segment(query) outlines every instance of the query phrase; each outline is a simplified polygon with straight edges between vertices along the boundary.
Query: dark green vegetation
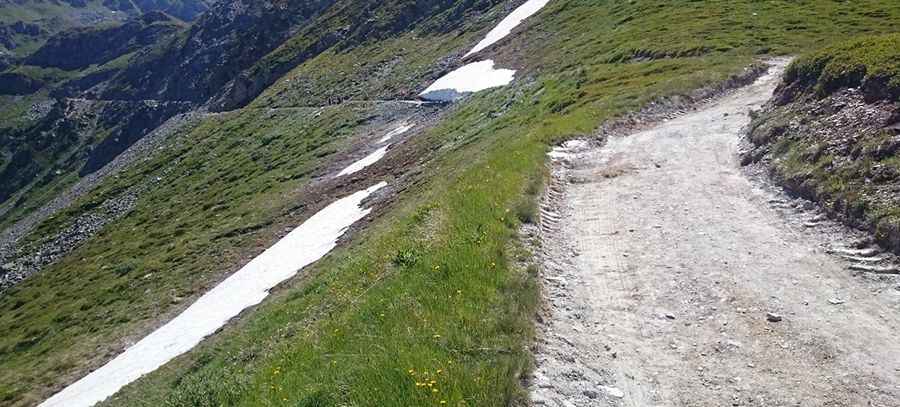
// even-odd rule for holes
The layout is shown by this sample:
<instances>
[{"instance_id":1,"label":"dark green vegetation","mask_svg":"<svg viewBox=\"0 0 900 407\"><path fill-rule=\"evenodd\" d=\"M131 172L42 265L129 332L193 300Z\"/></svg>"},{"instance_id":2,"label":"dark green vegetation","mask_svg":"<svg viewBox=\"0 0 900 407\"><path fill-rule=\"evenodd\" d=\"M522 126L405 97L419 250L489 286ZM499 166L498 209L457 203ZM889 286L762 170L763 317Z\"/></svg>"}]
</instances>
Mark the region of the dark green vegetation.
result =
<instances>
[{"instance_id":1,"label":"dark green vegetation","mask_svg":"<svg viewBox=\"0 0 900 407\"><path fill-rule=\"evenodd\" d=\"M870 102L884 100L893 102L900 101L900 35L866 36L843 42L803 56L790 66L785 75L784 83L797 89L798 93L813 93L819 96L828 96L841 89L850 88L861 88Z\"/></svg>"},{"instance_id":2,"label":"dark green vegetation","mask_svg":"<svg viewBox=\"0 0 900 407\"><path fill-rule=\"evenodd\" d=\"M900 15L900 6L892 1L827 2L815 1L707 1L703 2L555 0L497 53L499 65L523 68L513 86L479 94L444 111L438 123L415 136L412 153L432 152L419 181L406 190L367 229L296 279L283 285L269 300L190 353L127 388L107 405L188 406L249 405L441 405L503 405L522 401L519 376L528 369L532 317L538 298L534 277L516 261L528 255L517 243L516 231L543 179L544 154L549 144L574 136L588 135L604 121L640 108L650 101L727 79L764 53L794 53L853 34L893 31ZM252 65L267 88L248 108L208 120L118 180L112 181L36 232L47 234L116 190L165 170L171 174L140 198L135 211L62 260L0 299L0 368L0 400L24 406L119 350L125 338L136 339L155 323L171 315L298 220L291 211L312 170L326 164L348 136L368 131L348 103L326 109L320 119L296 109L270 116L263 107L301 107L349 97L403 97L423 87L428 77L438 73L439 57L476 43L475 27L487 29L486 20L434 30L427 19L398 40L361 29L368 40L349 42L306 59L296 57L311 46L306 35L294 37ZM386 1L378 10L387 20L413 2ZM436 21L456 21L452 6ZM395 54L402 59L393 70L389 68ZM354 186L365 187L381 179L371 179Z\"/></svg>"},{"instance_id":3,"label":"dark green vegetation","mask_svg":"<svg viewBox=\"0 0 900 407\"><path fill-rule=\"evenodd\" d=\"M139 202L132 215L95 237L90 243L53 267L54 271L36 276L4 295L3 325L22 328L20 334L4 335L1 346L3 370L0 379L4 384L6 402L34 403L36 394L20 400L13 395L39 390L28 383L58 383L62 375L69 374L78 361L95 359L98 351L116 353L127 331L140 330L148 323L154 323L161 313L168 316L185 305L182 301L204 291L232 269L221 264L239 264L246 252L257 252L256 244L237 250L236 242L248 243L259 237L256 232L272 223L274 217L293 211L292 192L306 181L313 170L314 157L331 155L365 114L351 109L328 109L314 120L315 110L268 113L256 109L208 119L188 133L177 137L165 152L141 164L96 191L38 229L33 236L42 236L69 223L74 215L94 207L132 185L146 184L158 177L162 180ZM149 231L135 239L135 230ZM14 354L31 356L11 359Z\"/></svg>"},{"instance_id":4,"label":"dark green vegetation","mask_svg":"<svg viewBox=\"0 0 900 407\"><path fill-rule=\"evenodd\" d=\"M776 177L793 192L822 203L830 212L852 224L871 230L882 244L900 253L900 125L900 36L893 34L852 39L800 57L790 66L778 91L776 102L754 120L751 140L759 147L748 156L749 161L765 159Z\"/></svg>"},{"instance_id":5,"label":"dark green vegetation","mask_svg":"<svg viewBox=\"0 0 900 407\"><path fill-rule=\"evenodd\" d=\"M81 177L92 173L111 161L140 137L158 126L171 116L188 110L191 106L184 103L151 103L119 101L96 101L69 99L61 99L50 105L46 105L47 114L34 125L20 128L8 128L0 134L0 179L5 180L0 186L0 202L10 200L11 208L0 221L0 225L7 226L38 207Z\"/></svg>"}]
</instances>

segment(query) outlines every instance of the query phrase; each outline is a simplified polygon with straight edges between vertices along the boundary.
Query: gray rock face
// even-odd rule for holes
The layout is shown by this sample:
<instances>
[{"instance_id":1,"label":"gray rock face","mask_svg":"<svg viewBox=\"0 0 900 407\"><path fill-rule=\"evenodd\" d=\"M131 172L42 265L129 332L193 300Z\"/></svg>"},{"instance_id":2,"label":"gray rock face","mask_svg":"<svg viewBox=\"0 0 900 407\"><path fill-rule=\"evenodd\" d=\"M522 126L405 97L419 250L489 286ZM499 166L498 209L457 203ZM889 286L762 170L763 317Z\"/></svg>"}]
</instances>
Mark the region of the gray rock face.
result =
<instances>
[{"instance_id":1,"label":"gray rock face","mask_svg":"<svg viewBox=\"0 0 900 407\"><path fill-rule=\"evenodd\" d=\"M138 57L137 61L121 73L100 96L105 99L154 99L188 101L203 103L239 74L285 41L299 26L326 10L335 0L300 1L289 2L233 0L216 3L207 13L203 14L181 39L167 44L161 52L147 52Z\"/></svg>"}]
</instances>

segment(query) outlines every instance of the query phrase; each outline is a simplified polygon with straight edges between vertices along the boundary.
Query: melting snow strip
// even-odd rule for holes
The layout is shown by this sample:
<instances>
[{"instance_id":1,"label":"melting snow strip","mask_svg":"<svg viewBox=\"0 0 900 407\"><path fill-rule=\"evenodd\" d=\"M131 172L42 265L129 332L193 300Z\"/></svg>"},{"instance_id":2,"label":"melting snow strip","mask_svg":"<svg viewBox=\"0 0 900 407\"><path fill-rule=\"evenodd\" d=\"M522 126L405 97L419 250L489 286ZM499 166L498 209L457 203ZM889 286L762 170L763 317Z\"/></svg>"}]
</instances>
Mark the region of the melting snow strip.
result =
<instances>
[{"instance_id":1,"label":"melting snow strip","mask_svg":"<svg viewBox=\"0 0 900 407\"><path fill-rule=\"evenodd\" d=\"M188 351L212 334L245 309L259 303L269 295L269 290L295 275L304 267L320 259L336 247L338 240L352 224L366 216L371 211L361 207L362 201L388 184L383 182L334 202L314 215L275 244L200 298L170 322L150 334L102 367L76 382L42 403L41 407L90 407L114 394L121 388L144 375L152 372L175 357Z\"/></svg>"},{"instance_id":2,"label":"melting snow strip","mask_svg":"<svg viewBox=\"0 0 900 407\"><path fill-rule=\"evenodd\" d=\"M379 161L386 155L389 145L382 147L365 157L351 164L336 175L335 178L340 177L345 175L349 175L362 170L367 167Z\"/></svg>"},{"instance_id":3,"label":"melting snow strip","mask_svg":"<svg viewBox=\"0 0 900 407\"><path fill-rule=\"evenodd\" d=\"M394 137L401 135L411 130L415 126L412 124L404 123L392 131L387 133L384 137L379 140L379 143L383 143L389 140Z\"/></svg>"},{"instance_id":4,"label":"melting snow strip","mask_svg":"<svg viewBox=\"0 0 900 407\"><path fill-rule=\"evenodd\" d=\"M522 21L534 14L544 7L550 0L528 0L506 17L494 28L471 50L465 54L463 58L478 52L492 45L510 34L514 28L518 26Z\"/></svg>"},{"instance_id":5,"label":"melting snow strip","mask_svg":"<svg viewBox=\"0 0 900 407\"><path fill-rule=\"evenodd\" d=\"M471 93L495 87L507 85L513 81L516 71L507 69L495 69L493 60L486 60L467 64L457 69L440 78L419 95L422 99L447 102L460 98L467 93Z\"/></svg>"}]
</instances>

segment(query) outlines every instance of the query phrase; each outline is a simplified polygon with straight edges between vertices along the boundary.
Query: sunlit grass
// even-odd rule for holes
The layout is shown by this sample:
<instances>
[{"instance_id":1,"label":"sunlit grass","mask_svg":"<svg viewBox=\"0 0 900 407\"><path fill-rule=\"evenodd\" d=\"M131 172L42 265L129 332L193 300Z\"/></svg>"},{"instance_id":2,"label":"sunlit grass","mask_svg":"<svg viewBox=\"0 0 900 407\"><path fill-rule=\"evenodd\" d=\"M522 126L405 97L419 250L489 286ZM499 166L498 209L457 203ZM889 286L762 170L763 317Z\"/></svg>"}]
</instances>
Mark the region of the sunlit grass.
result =
<instances>
[{"instance_id":1,"label":"sunlit grass","mask_svg":"<svg viewBox=\"0 0 900 407\"><path fill-rule=\"evenodd\" d=\"M127 388L107 405L152 406L288 405L311 406L340 405L507 405L522 401L521 375L530 368L531 320L539 300L534 272L517 261L528 257L515 235L544 178L545 153L551 144L566 138L589 135L605 120L639 108L655 98L682 93L726 79L753 61L759 52L792 53L853 31L892 30L897 7L893 2L853 2L723 1L678 3L659 1L571 1L553 1L524 35L508 44L522 54L505 56L523 66L514 86L483 93L451 108L439 124L413 140L424 151L435 151L437 158L424 168L424 181L402 194L388 212L342 247L278 290L269 300L197 348ZM126 272L115 285L103 284L115 270L102 268L132 257L140 269L143 259L133 253L177 242L172 257L147 256L160 278L149 296L166 296L168 288L193 295L204 287L186 283L196 272L214 270L222 263L221 250L253 246L253 239L210 240L208 229L222 226L207 210L155 212L177 196L188 209L216 203L236 221L229 227L259 225L261 234L271 227L269 205L284 204L268 172L244 160L249 155L277 150L242 138L273 119L239 112L240 118L210 122L194 135L199 145L176 150L193 158L178 166L186 175L168 188L148 196L136 214L114 225L98 239L8 298L0 299L0 328L12 333L0 349L0 363L9 374L0 374L0 390L19 403L23 394L41 394L39 387L87 356L94 345L118 337L136 324L115 319L173 309L170 304L156 303L128 287L145 288L138 272ZM273 86L258 102L260 106L302 105L303 97L288 84ZM282 134L283 166L305 175L308 163L289 154L302 148ZM382 55L376 46L349 50L336 61L352 61L354 55ZM220 163L208 164L207 132L223 143L214 150ZM53 318L75 318L79 330L66 330L68 323ZM247 176L228 181L228 170L243 171ZM328 83L343 84L344 76L327 77ZM90 319L73 304L93 309ZM225 155L231 143L242 154ZM131 244L135 231L150 231ZM112 300L109 296L119 292L134 294ZM301 65L293 74L311 74ZM41 308L57 309L46 315L36 312ZM323 59L313 66L334 66ZM239 199L233 206L225 196Z\"/></svg>"}]
</instances>

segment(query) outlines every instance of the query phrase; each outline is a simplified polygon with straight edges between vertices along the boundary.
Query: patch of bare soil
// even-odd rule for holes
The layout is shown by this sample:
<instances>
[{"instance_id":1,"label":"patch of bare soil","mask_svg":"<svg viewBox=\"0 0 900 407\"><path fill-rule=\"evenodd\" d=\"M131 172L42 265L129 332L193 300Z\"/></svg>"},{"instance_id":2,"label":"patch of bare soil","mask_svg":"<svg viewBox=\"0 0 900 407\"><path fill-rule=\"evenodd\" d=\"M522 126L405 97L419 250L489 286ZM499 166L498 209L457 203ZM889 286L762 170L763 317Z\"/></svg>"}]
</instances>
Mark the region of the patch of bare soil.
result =
<instances>
[{"instance_id":1,"label":"patch of bare soil","mask_svg":"<svg viewBox=\"0 0 900 407\"><path fill-rule=\"evenodd\" d=\"M775 61L771 71L754 83L684 115L627 136L610 136L604 145L570 142L554 152L552 180L542 207L541 234L542 277L548 310L542 317L534 372L528 383L534 405L555 406L900 406L900 281L897 276L867 272L853 265L875 258L888 263L896 260L870 244L866 236L829 221L810 202L788 198L776 187L741 169L737 153L743 128L750 122L749 111L763 105L771 96L787 61Z\"/></svg>"}]
</instances>

